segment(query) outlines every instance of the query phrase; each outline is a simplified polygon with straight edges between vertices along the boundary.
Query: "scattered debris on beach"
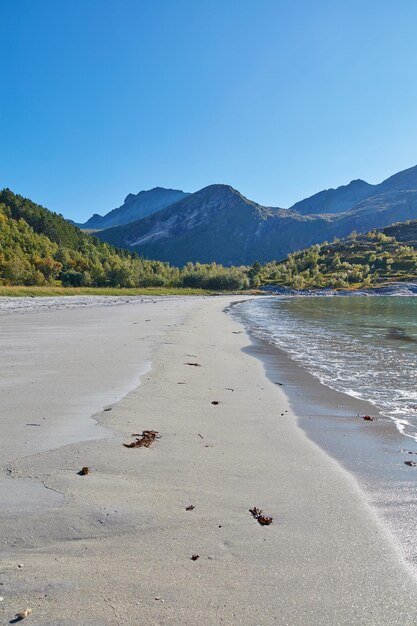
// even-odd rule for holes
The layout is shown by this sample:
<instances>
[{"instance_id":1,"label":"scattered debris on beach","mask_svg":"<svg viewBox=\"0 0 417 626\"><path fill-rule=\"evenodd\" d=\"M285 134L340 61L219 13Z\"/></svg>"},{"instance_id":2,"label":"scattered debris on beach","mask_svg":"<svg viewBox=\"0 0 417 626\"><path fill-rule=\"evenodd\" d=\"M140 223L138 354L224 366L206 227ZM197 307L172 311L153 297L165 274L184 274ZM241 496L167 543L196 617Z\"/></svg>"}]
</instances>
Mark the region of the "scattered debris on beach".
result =
<instances>
[{"instance_id":1,"label":"scattered debris on beach","mask_svg":"<svg viewBox=\"0 0 417 626\"><path fill-rule=\"evenodd\" d=\"M112 410L112 407L108 407L103 410L106 412L108 412Z\"/></svg>"},{"instance_id":2,"label":"scattered debris on beach","mask_svg":"<svg viewBox=\"0 0 417 626\"><path fill-rule=\"evenodd\" d=\"M261 509L254 507L254 508L249 510L252 515L258 522L261 526L270 525L273 521L273 517L267 516L264 515Z\"/></svg>"},{"instance_id":3,"label":"scattered debris on beach","mask_svg":"<svg viewBox=\"0 0 417 626\"><path fill-rule=\"evenodd\" d=\"M362 419L366 421L376 421L377 418L369 415L364 415L366 416L362 416Z\"/></svg>"},{"instance_id":4,"label":"scattered debris on beach","mask_svg":"<svg viewBox=\"0 0 417 626\"><path fill-rule=\"evenodd\" d=\"M276 385L283 386L283 383L276 381L274 381L275 386Z\"/></svg>"},{"instance_id":5,"label":"scattered debris on beach","mask_svg":"<svg viewBox=\"0 0 417 626\"><path fill-rule=\"evenodd\" d=\"M25 425L30 426L40 427L40 424L38 423L28 423Z\"/></svg>"},{"instance_id":6,"label":"scattered debris on beach","mask_svg":"<svg viewBox=\"0 0 417 626\"><path fill-rule=\"evenodd\" d=\"M191 505L187 506L185 510L188 511L190 511L194 510L195 506L194 505Z\"/></svg>"},{"instance_id":7,"label":"scattered debris on beach","mask_svg":"<svg viewBox=\"0 0 417 626\"><path fill-rule=\"evenodd\" d=\"M187 362L186 365L190 366L201 367L201 364L200 364L196 362Z\"/></svg>"},{"instance_id":8,"label":"scattered debris on beach","mask_svg":"<svg viewBox=\"0 0 417 626\"><path fill-rule=\"evenodd\" d=\"M243 331L232 331L233 334L243 334Z\"/></svg>"},{"instance_id":9,"label":"scattered debris on beach","mask_svg":"<svg viewBox=\"0 0 417 626\"><path fill-rule=\"evenodd\" d=\"M205 438L199 433L197 433L200 438L203 439Z\"/></svg>"},{"instance_id":10,"label":"scattered debris on beach","mask_svg":"<svg viewBox=\"0 0 417 626\"><path fill-rule=\"evenodd\" d=\"M32 609L30 608L26 608L26 609L20 612L16 613L15 618L16 619L12 621L19 621L24 619L29 616L32 612Z\"/></svg>"},{"instance_id":11,"label":"scattered debris on beach","mask_svg":"<svg viewBox=\"0 0 417 626\"><path fill-rule=\"evenodd\" d=\"M136 437L136 440L129 444L123 443L123 447L132 448L144 447L149 448L152 443L158 438L158 431L149 430L145 430L141 433L143 434L133 433L131 437Z\"/></svg>"},{"instance_id":12,"label":"scattered debris on beach","mask_svg":"<svg viewBox=\"0 0 417 626\"><path fill-rule=\"evenodd\" d=\"M233 393L234 389L232 388L231 388L226 387L225 390L232 391Z\"/></svg>"},{"instance_id":13,"label":"scattered debris on beach","mask_svg":"<svg viewBox=\"0 0 417 626\"><path fill-rule=\"evenodd\" d=\"M194 553L191 557L191 560L194 561L195 561L200 558L199 555L195 554Z\"/></svg>"},{"instance_id":14,"label":"scattered debris on beach","mask_svg":"<svg viewBox=\"0 0 417 626\"><path fill-rule=\"evenodd\" d=\"M78 473L78 475L82 476L89 475L91 472L90 468L88 466L84 466Z\"/></svg>"},{"instance_id":15,"label":"scattered debris on beach","mask_svg":"<svg viewBox=\"0 0 417 626\"><path fill-rule=\"evenodd\" d=\"M417 451L411 451L403 450L403 449L399 451L402 453L406 453L412 455L417 455Z\"/></svg>"},{"instance_id":16,"label":"scattered debris on beach","mask_svg":"<svg viewBox=\"0 0 417 626\"><path fill-rule=\"evenodd\" d=\"M215 400L210 403L213 405L219 405L220 403L219 401Z\"/></svg>"},{"instance_id":17,"label":"scattered debris on beach","mask_svg":"<svg viewBox=\"0 0 417 626\"><path fill-rule=\"evenodd\" d=\"M417 467L417 462L413 461L404 461L404 465L405 464L408 466L413 467Z\"/></svg>"}]
</instances>

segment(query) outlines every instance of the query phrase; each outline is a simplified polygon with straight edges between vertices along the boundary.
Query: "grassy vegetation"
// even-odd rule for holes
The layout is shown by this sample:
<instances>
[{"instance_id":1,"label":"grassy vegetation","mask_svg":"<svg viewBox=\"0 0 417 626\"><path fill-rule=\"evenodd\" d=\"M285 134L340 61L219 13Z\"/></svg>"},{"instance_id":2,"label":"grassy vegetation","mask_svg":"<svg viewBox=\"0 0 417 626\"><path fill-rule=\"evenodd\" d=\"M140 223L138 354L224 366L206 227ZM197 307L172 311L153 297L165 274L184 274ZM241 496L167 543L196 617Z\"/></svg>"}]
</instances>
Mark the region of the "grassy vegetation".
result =
<instances>
[{"instance_id":1,"label":"grassy vegetation","mask_svg":"<svg viewBox=\"0 0 417 626\"><path fill-rule=\"evenodd\" d=\"M65 287L48 285L50 286L0 286L0 296L18 297L75 296L97 295L112 296L144 296L189 295L218 295L219 291L185 288L161 288L157 287L139 288L102 288L80 287Z\"/></svg>"}]
</instances>

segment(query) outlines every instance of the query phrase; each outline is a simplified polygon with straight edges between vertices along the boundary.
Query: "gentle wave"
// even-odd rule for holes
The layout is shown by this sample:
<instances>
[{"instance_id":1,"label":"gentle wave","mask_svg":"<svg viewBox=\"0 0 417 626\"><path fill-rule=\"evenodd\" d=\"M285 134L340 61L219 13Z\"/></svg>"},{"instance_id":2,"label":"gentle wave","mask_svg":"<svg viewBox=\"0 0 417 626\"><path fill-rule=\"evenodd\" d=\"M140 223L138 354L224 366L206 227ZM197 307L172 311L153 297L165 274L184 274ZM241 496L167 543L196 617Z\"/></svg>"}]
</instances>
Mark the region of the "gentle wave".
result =
<instances>
[{"instance_id":1,"label":"gentle wave","mask_svg":"<svg viewBox=\"0 0 417 626\"><path fill-rule=\"evenodd\" d=\"M358 295L353 298L313 297L287 297L263 298L238 304L233 309L254 335L266 340L282 349L324 384L336 390L370 402L386 416L391 419L402 434L417 441L417 307L416 294L403 292L395 296L383 294L376 298Z\"/></svg>"}]
</instances>

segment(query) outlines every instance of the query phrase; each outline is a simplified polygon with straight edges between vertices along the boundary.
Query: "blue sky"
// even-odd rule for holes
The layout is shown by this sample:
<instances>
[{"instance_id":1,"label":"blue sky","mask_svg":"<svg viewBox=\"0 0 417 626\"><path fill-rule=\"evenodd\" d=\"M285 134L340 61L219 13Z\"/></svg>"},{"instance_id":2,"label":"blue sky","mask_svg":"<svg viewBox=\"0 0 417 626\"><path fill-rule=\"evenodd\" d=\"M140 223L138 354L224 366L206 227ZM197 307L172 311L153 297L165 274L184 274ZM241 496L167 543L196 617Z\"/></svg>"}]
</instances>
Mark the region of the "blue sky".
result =
<instances>
[{"instance_id":1,"label":"blue sky","mask_svg":"<svg viewBox=\"0 0 417 626\"><path fill-rule=\"evenodd\" d=\"M0 187L5 186L75 220L84 220L94 212L105 213L122 203L125 195L160 185L193 191L218 181L232 185L248 197L266 205L286 206L321 189L344 184L357 177L376 182L401 169L417 164L417 3L413 0L343 0L339 2L322 0L148 0L0 0L0 68L3 90L0 105L1 152L0 157Z\"/></svg>"}]
</instances>

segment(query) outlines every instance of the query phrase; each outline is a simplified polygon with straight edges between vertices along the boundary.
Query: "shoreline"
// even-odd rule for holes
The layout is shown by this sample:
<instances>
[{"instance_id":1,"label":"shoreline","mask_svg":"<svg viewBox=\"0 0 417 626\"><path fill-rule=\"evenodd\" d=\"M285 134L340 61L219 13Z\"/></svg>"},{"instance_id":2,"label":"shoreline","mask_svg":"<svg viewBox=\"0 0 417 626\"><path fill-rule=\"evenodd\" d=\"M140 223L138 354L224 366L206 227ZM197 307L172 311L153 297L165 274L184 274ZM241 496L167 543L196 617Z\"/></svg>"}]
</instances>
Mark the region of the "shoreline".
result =
<instances>
[{"instance_id":1,"label":"shoreline","mask_svg":"<svg viewBox=\"0 0 417 626\"><path fill-rule=\"evenodd\" d=\"M262 361L246 353L249 338L240 325L223 311L234 298L226 297L183 303L176 301L184 315L172 324L172 303L166 304L165 331L151 343L152 366L137 388L107 411L98 415L100 423L114 432L112 439L85 441L20 459L13 464L19 478L31 477L63 495L64 503L46 511L8 519L0 515L1 533L9 542L4 550L1 580L4 599L0 609L7 620L25 605L32 607L31 623L46 626L98 626L126 624L243 624L340 625L363 624L411 626L416 620L417 584L402 562L390 536L367 503L354 478L310 440L299 427L283 390L266 378ZM143 429L158 430L161 436L150 449L126 449L121 445ZM272 525L263 529L247 511L255 505L274 517ZM79 477L75 472L84 464L93 468L91 476ZM200 367L188 366L186 362L198 362ZM193 553L200 557L195 563L190 559ZM193 503L195 510L185 511Z\"/></svg>"},{"instance_id":2,"label":"shoreline","mask_svg":"<svg viewBox=\"0 0 417 626\"><path fill-rule=\"evenodd\" d=\"M404 561L417 578L417 503L415 499L416 477L411 469L404 465L404 461L410 458L406 451L416 449L415 441L401 434L393 420L386 416L372 403L328 387L279 347L251 333L249 321L245 326L252 344L244 350L262 361L266 376L272 381L279 381L297 418L297 422L308 438L355 477L370 503L389 529L402 554ZM373 415L376 419L373 423L360 419L362 415Z\"/></svg>"}]
</instances>

